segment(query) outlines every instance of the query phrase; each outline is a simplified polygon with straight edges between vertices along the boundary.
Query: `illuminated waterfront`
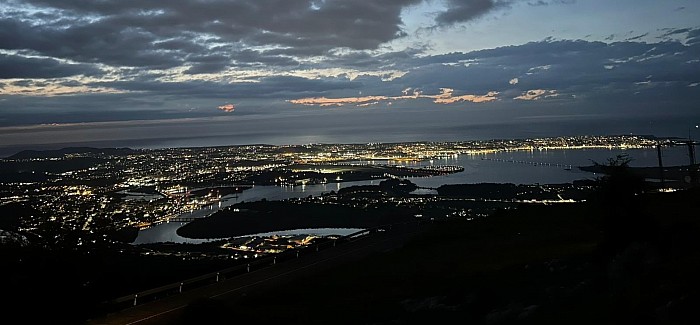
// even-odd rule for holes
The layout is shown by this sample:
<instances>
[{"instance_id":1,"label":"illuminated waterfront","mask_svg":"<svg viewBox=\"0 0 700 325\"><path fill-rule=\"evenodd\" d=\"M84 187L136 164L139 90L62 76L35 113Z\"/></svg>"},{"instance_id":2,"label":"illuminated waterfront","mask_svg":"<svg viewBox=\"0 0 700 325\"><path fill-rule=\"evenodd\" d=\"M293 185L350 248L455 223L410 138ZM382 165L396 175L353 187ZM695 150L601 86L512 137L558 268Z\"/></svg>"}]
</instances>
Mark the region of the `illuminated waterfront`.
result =
<instances>
[{"instance_id":1,"label":"illuminated waterfront","mask_svg":"<svg viewBox=\"0 0 700 325\"><path fill-rule=\"evenodd\" d=\"M379 184L378 180L325 184L320 184L300 186L255 186L247 190L236 196L224 198L221 205L215 204L190 213L183 214L182 217L204 217L217 211L221 208L227 207L236 203L244 201L257 201L262 199L273 200L281 200L291 198L296 198L310 196L315 196L332 191L336 191L342 188L357 185L370 185ZM211 240L185 238L176 233L177 229L187 223L183 222L165 222L140 231L138 237L133 244L142 244L162 242L191 243L199 243L206 242ZM337 231L330 230L321 232L326 235L335 234L345 234L346 230L341 229ZM290 231L284 231L285 234Z\"/></svg>"},{"instance_id":2,"label":"illuminated waterfront","mask_svg":"<svg viewBox=\"0 0 700 325\"><path fill-rule=\"evenodd\" d=\"M526 184L561 184L583 179L592 179L600 175L577 170L577 166L591 165L593 161L604 163L609 158L625 153L634 159L631 166L653 166L658 163L655 149L597 149L567 149L502 151L475 155L462 154L439 158L403 163L408 166L449 165L457 165L466 168L463 172L440 176L411 178L412 182L422 187L433 188L446 184L503 183ZM255 186L234 197L225 198L221 207L225 207L242 201L277 200L315 196L355 185L377 185L379 180L292 186ZM186 223L175 222L160 224L140 232L135 244L162 242L201 243L209 240L183 238L176 234L177 229ZM683 147L664 148L664 159L666 166L687 164L687 149ZM203 217L216 211L219 208L215 205L195 212L195 216L188 213L182 216ZM380 161L357 161L357 163L384 163ZM570 171L560 165L571 166Z\"/></svg>"}]
</instances>

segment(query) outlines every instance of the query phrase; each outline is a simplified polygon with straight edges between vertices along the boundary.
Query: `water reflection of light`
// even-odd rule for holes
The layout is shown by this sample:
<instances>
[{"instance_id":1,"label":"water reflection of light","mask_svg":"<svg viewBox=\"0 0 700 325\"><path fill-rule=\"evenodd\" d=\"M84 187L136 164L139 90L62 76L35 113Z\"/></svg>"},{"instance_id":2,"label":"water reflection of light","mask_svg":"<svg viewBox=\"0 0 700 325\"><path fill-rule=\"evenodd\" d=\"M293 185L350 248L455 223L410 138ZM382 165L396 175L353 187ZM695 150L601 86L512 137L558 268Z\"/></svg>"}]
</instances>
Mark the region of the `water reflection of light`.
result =
<instances>
[{"instance_id":1,"label":"water reflection of light","mask_svg":"<svg viewBox=\"0 0 700 325\"><path fill-rule=\"evenodd\" d=\"M620 150L596 149L591 150L554 150L536 151L534 155L527 151L499 152L460 155L453 164L452 157L442 157L438 159L434 159L433 163L449 165L461 165L466 169L462 172L448 175L423 178L412 178L413 182L420 186L427 187L436 187L446 184L493 182L522 184L527 183L558 183L569 182L576 179L593 178L597 175L578 171L575 167L571 170L551 167L535 168L530 164L519 164L482 160L482 158L492 158L516 160L533 160L539 163L562 164L569 166L591 165L591 160L602 161L616 154ZM344 187L355 185L377 185L381 180L338 183L331 187L324 184L311 184L304 187L284 186L254 186L245 190L236 197L228 197L224 204L219 203L222 208L241 201L255 201L264 198L271 200L276 200L294 197L305 197L309 195L318 195L333 188L337 191ZM141 231L138 239L139 243L152 242L185 240L173 235L178 227L171 223L172 228L162 225L153 227L147 232ZM644 150L644 149L628 151L635 158L634 165L645 166L653 166L656 162L656 154L655 149ZM670 166L687 163L686 149L681 147L666 149L664 155ZM417 164L427 165L431 162L427 160Z\"/></svg>"}]
</instances>

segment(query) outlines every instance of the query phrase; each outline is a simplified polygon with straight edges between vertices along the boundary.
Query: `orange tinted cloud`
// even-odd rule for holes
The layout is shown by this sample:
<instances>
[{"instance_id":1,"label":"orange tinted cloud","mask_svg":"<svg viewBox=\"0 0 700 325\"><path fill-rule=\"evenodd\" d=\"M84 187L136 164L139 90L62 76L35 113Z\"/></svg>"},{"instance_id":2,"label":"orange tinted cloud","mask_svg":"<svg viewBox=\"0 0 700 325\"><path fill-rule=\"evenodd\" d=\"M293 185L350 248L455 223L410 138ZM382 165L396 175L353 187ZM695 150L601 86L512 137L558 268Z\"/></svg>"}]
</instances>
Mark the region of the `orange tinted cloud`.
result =
<instances>
[{"instance_id":1,"label":"orange tinted cloud","mask_svg":"<svg viewBox=\"0 0 700 325\"><path fill-rule=\"evenodd\" d=\"M319 97L311 98L306 98L291 100L287 101L294 104L298 104L310 106L341 106L347 104L354 104L358 105L381 101L389 99L389 97L383 96L366 96L362 97L356 97L334 98Z\"/></svg>"},{"instance_id":2,"label":"orange tinted cloud","mask_svg":"<svg viewBox=\"0 0 700 325\"><path fill-rule=\"evenodd\" d=\"M484 95L471 95L453 96L445 98L443 97L434 99L434 102L440 104L449 104L459 102L471 102L476 103L489 102L499 99L496 97L499 93L495 91L491 91Z\"/></svg>"},{"instance_id":3,"label":"orange tinted cloud","mask_svg":"<svg viewBox=\"0 0 700 325\"><path fill-rule=\"evenodd\" d=\"M450 104L458 102L473 102L475 103L488 102L496 100L498 92L494 91L489 92L485 95L470 95L472 94L457 96L453 96L454 89L448 88L441 88L441 94L431 96L427 95L421 97L428 98L434 98L433 102L439 104Z\"/></svg>"},{"instance_id":4,"label":"orange tinted cloud","mask_svg":"<svg viewBox=\"0 0 700 325\"><path fill-rule=\"evenodd\" d=\"M358 107L362 107L377 104L384 101L388 104L395 100L412 100L421 98L426 99L432 99L435 104L450 104L458 102L470 102L479 103L497 100L498 91L491 91L484 95L472 95L472 94L457 96L453 95L455 89L447 88L441 88L439 94L433 95L425 95L420 90L408 88L402 91L402 96L374 96L352 97L333 98L321 97L317 97L288 100L289 103L311 106L318 106L322 107L329 106L340 106L352 104Z\"/></svg>"},{"instance_id":5,"label":"orange tinted cloud","mask_svg":"<svg viewBox=\"0 0 700 325\"><path fill-rule=\"evenodd\" d=\"M229 112L233 112L235 110L235 106L232 104L224 104L226 105L218 106L218 110L219 109L223 111L228 113Z\"/></svg>"},{"instance_id":6,"label":"orange tinted cloud","mask_svg":"<svg viewBox=\"0 0 700 325\"><path fill-rule=\"evenodd\" d=\"M555 90L533 89L535 90L529 90L514 98L514 99L523 100L538 100L544 98L556 97L558 94L556 90Z\"/></svg>"}]
</instances>

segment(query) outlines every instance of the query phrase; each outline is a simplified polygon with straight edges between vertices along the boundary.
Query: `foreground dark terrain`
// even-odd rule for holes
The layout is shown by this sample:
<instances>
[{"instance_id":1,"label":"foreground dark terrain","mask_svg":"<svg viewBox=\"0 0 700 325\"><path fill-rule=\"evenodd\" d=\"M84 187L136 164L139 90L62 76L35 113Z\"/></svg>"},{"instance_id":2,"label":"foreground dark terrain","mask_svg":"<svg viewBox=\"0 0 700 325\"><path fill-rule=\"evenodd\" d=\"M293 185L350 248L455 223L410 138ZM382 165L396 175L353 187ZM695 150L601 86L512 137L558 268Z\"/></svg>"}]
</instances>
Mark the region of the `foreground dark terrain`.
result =
<instances>
[{"instance_id":1,"label":"foreground dark terrain","mask_svg":"<svg viewBox=\"0 0 700 325\"><path fill-rule=\"evenodd\" d=\"M249 240L226 239L198 245L165 243L130 245L136 235L134 227L119 227L99 217L107 207L126 209L166 207L168 201L218 200L210 188L168 198L136 201L108 200L114 188L96 196L89 187L33 185L34 189L23 183L8 185L6 191L30 200L0 205L1 253L6 315L28 322L80 323L88 319L120 324L119 315L135 310L145 313L143 324L254 322L388 324L460 321L474 323L620 323L679 324L692 323L700 286L696 277L700 268L700 222L697 217L700 189L689 182L669 193L662 182L648 183L628 168L629 158L620 155L599 166L606 175L596 179L564 184L469 184L440 186L431 194L414 194L416 186L407 180L388 177L377 185L352 186L315 196L278 201L240 202L179 229L189 237L214 238L300 227L354 227L382 229L362 240L335 248L335 238L315 238L296 247L284 245L285 253L245 248ZM64 205L63 197L74 199L77 211L93 217L58 220L55 211L72 217L70 205ZM137 308L130 308L133 294L163 286L170 288L147 297L140 295ZM419 224L416 230L400 232L390 224ZM234 295L209 294L226 286L237 288ZM191 279L214 273L217 281L195 283ZM155 302L178 307L164 314L151 302ZM241 272L226 274L222 285L216 272L233 268ZM310 251L307 260L282 257ZM219 190L243 191L236 187L215 187ZM690 181L697 179L695 170L688 169ZM58 189L63 196L49 195ZM325 242L327 250L317 250Z\"/></svg>"},{"instance_id":2,"label":"foreground dark terrain","mask_svg":"<svg viewBox=\"0 0 700 325\"><path fill-rule=\"evenodd\" d=\"M302 275L292 280L248 292L244 296L234 295L196 300L161 319L152 319L142 323L213 324L247 323L364 324L473 323L480 324L692 324L697 319L695 308L700 302L700 284L696 276L700 270L700 221L697 217L699 189L680 192L648 194L631 197L615 197L615 205L606 197L593 198L586 203L551 205L522 205L514 210L504 210L491 217L469 221L455 218L427 224L420 234L401 248L376 253L361 260L336 266L328 270Z\"/></svg>"}]
</instances>

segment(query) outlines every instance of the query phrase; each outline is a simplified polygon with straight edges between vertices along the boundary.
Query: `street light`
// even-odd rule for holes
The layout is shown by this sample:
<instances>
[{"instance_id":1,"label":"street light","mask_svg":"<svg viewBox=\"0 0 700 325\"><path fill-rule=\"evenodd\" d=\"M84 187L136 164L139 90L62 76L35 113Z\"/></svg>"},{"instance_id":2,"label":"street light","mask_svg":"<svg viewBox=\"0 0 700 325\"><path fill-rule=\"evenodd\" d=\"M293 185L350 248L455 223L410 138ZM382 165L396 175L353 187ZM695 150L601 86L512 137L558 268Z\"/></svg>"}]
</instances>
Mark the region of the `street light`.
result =
<instances>
[{"instance_id":1,"label":"street light","mask_svg":"<svg viewBox=\"0 0 700 325\"><path fill-rule=\"evenodd\" d=\"M691 135L691 131L694 128L691 126L688 131L688 152L690 163L690 165L688 169L689 173L690 183L694 184L697 183L697 170L695 166L696 164L695 149L695 145L692 139ZM696 130L700 128L700 125L695 125L694 127Z\"/></svg>"},{"instance_id":2,"label":"street light","mask_svg":"<svg viewBox=\"0 0 700 325\"><path fill-rule=\"evenodd\" d=\"M688 131L688 146L690 162L691 165L694 165L696 161L695 160L695 144L692 139L691 132L693 130L693 127L691 126ZM700 125L696 125L695 124L694 129L697 130L700 128Z\"/></svg>"},{"instance_id":3,"label":"street light","mask_svg":"<svg viewBox=\"0 0 700 325\"><path fill-rule=\"evenodd\" d=\"M693 142L692 141L691 132L693 129L693 128L697 130L698 129L700 128L700 125L695 125L694 127L692 126L691 125L688 129L688 137L689 141Z\"/></svg>"}]
</instances>

